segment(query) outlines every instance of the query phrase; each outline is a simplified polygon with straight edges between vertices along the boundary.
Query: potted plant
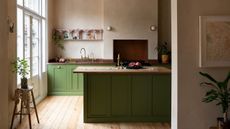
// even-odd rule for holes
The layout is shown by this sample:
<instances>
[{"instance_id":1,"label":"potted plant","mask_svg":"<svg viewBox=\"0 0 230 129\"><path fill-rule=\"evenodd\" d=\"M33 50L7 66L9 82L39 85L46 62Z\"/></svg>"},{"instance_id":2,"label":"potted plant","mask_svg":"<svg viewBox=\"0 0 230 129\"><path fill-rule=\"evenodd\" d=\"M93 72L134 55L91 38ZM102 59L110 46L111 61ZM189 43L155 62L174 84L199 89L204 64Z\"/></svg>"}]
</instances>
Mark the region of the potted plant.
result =
<instances>
[{"instance_id":1,"label":"potted plant","mask_svg":"<svg viewBox=\"0 0 230 129\"><path fill-rule=\"evenodd\" d=\"M23 59L17 58L17 60L12 63L13 67L13 72L17 72L21 77L21 88L27 89L28 87L27 80L28 80L26 76L29 74L29 67L28 63L26 59Z\"/></svg>"},{"instance_id":2,"label":"potted plant","mask_svg":"<svg viewBox=\"0 0 230 129\"><path fill-rule=\"evenodd\" d=\"M230 100L230 87L229 89L228 84L230 77L230 72L229 72L227 77L222 81L218 81L216 80L211 76L207 73L198 72L201 73L199 74L207 78L211 82L207 82L205 81L199 84L202 86L208 87L209 89L206 93L204 99L203 97L203 102L208 103L214 101L218 102L217 103L216 105L221 107L223 115L224 125L222 126L228 129L230 128L229 126L228 115L228 111ZM229 127L226 127L227 126Z\"/></svg>"},{"instance_id":3,"label":"potted plant","mask_svg":"<svg viewBox=\"0 0 230 129\"><path fill-rule=\"evenodd\" d=\"M157 48L158 52L158 54L159 54L161 58L161 62L165 64L169 63L169 51L167 47L167 42L164 42L164 44L159 44Z\"/></svg>"},{"instance_id":4,"label":"potted plant","mask_svg":"<svg viewBox=\"0 0 230 129\"><path fill-rule=\"evenodd\" d=\"M62 49L64 49L63 41L64 39L62 32L58 30L54 29L53 32L52 36L53 42L54 42L56 46Z\"/></svg>"}]
</instances>

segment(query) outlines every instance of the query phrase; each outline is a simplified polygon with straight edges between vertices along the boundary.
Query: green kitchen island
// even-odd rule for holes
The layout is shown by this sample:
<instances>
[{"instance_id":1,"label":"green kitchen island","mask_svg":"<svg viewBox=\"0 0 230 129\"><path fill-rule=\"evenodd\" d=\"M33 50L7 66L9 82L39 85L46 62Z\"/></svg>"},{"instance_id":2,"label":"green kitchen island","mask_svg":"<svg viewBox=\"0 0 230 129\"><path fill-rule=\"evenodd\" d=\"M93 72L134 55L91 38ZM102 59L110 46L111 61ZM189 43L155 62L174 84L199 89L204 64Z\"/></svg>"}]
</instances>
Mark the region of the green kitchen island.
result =
<instances>
[{"instance_id":1,"label":"green kitchen island","mask_svg":"<svg viewBox=\"0 0 230 129\"><path fill-rule=\"evenodd\" d=\"M118 69L117 67L109 66L81 66L74 69L73 73L83 73L84 75L84 122L88 123L93 122L170 122L171 118L171 70L167 68L163 67L145 67L142 69Z\"/></svg>"}]
</instances>

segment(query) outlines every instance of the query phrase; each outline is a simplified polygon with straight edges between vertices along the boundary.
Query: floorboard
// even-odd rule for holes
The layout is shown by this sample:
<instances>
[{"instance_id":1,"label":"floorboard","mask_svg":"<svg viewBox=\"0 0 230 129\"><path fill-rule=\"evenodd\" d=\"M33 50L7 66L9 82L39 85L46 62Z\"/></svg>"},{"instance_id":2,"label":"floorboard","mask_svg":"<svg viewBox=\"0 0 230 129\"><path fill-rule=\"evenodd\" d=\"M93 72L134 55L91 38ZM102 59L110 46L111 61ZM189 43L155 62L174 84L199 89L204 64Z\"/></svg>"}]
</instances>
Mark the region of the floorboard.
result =
<instances>
[{"instance_id":1,"label":"floorboard","mask_svg":"<svg viewBox=\"0 0 230 129\"><path fill-rule=\"evenodd\" d=\"M168 123L115 123L83 123L83 97L81 96L48 96L48 97L39 104L38 104L37 108L39 116L40 122L40 124L38 124L36 118L35 113L32 113L32 125L33 129L170 129L170 124ZM29 129L28 118L27 117L23 118L22 123L17 126L16 129Z\"/></svg>"}]
</instances>

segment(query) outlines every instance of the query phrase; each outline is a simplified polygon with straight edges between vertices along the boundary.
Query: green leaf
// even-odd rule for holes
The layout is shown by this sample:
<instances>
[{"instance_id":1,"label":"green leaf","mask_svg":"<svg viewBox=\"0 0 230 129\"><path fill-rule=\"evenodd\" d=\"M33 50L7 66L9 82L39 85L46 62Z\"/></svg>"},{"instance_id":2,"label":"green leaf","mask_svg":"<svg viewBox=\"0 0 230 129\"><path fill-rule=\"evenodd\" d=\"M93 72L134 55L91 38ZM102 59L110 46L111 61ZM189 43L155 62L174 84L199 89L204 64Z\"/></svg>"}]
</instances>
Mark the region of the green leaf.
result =
<instances>
[{"instance_id":1,"label":"green leaf","mask_svg":"<svg viewBox=\"0 0 230 129\"><path fill-rule=\"evenodd\" d=\"M199 86L209 86L210 88L214 88L218 90L220 88L212 83L207 82L203 82L199 84L201 85Z\"/></svg>"},{"instance_id":2,"label":"green leaf","mask_svg":"<svg viewBox=\"0 0 230 129\"><path fill-rule=\"evenodd\" d=\"M25 76L28 75L29 71L28 73L29 69L29 67L28 63L26 59L23 59L17 58L16 61L12 62L13 68L13 72L16 72L23 77L27 77Z\"/></svg>"},{"instance_id":3,"label":"green leaf","mask_svg":"<svg viewBox=\"0 0 230 129\"><path fill-rule=\"evenodd\" d=\"M211 81L215 83L217 83L217 81L212 77L208 74L206 73L199 72L201 75L207 78Z\"/></svg>"}]
</instances>

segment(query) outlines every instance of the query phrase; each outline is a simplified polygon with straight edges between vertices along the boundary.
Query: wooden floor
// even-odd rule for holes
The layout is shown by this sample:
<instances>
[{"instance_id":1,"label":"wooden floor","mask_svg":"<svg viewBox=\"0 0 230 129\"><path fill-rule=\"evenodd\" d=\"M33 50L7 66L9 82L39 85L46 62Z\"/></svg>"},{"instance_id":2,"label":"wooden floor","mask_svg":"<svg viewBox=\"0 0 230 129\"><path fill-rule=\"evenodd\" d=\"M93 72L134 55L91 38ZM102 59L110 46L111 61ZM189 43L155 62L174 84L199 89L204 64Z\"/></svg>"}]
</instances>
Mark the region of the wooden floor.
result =
<instances>
[{"instance_id":1,"label":"wooden floor","mask_svg":"<svg viewBox=\"0 0 230 129\"><path fill-rule=\"evenodd\" d=\"M39 116L40 120L40 124L38 124L34 113L32 115L32 125L33 129L170 129L170 124L166 123L95 123L83 123L83 97L77 96L49 96L37 106ZM22 124L18 125L17 129L29 129L28 119L27 117L23 119Z\"/></svg>"}]
</instances>

